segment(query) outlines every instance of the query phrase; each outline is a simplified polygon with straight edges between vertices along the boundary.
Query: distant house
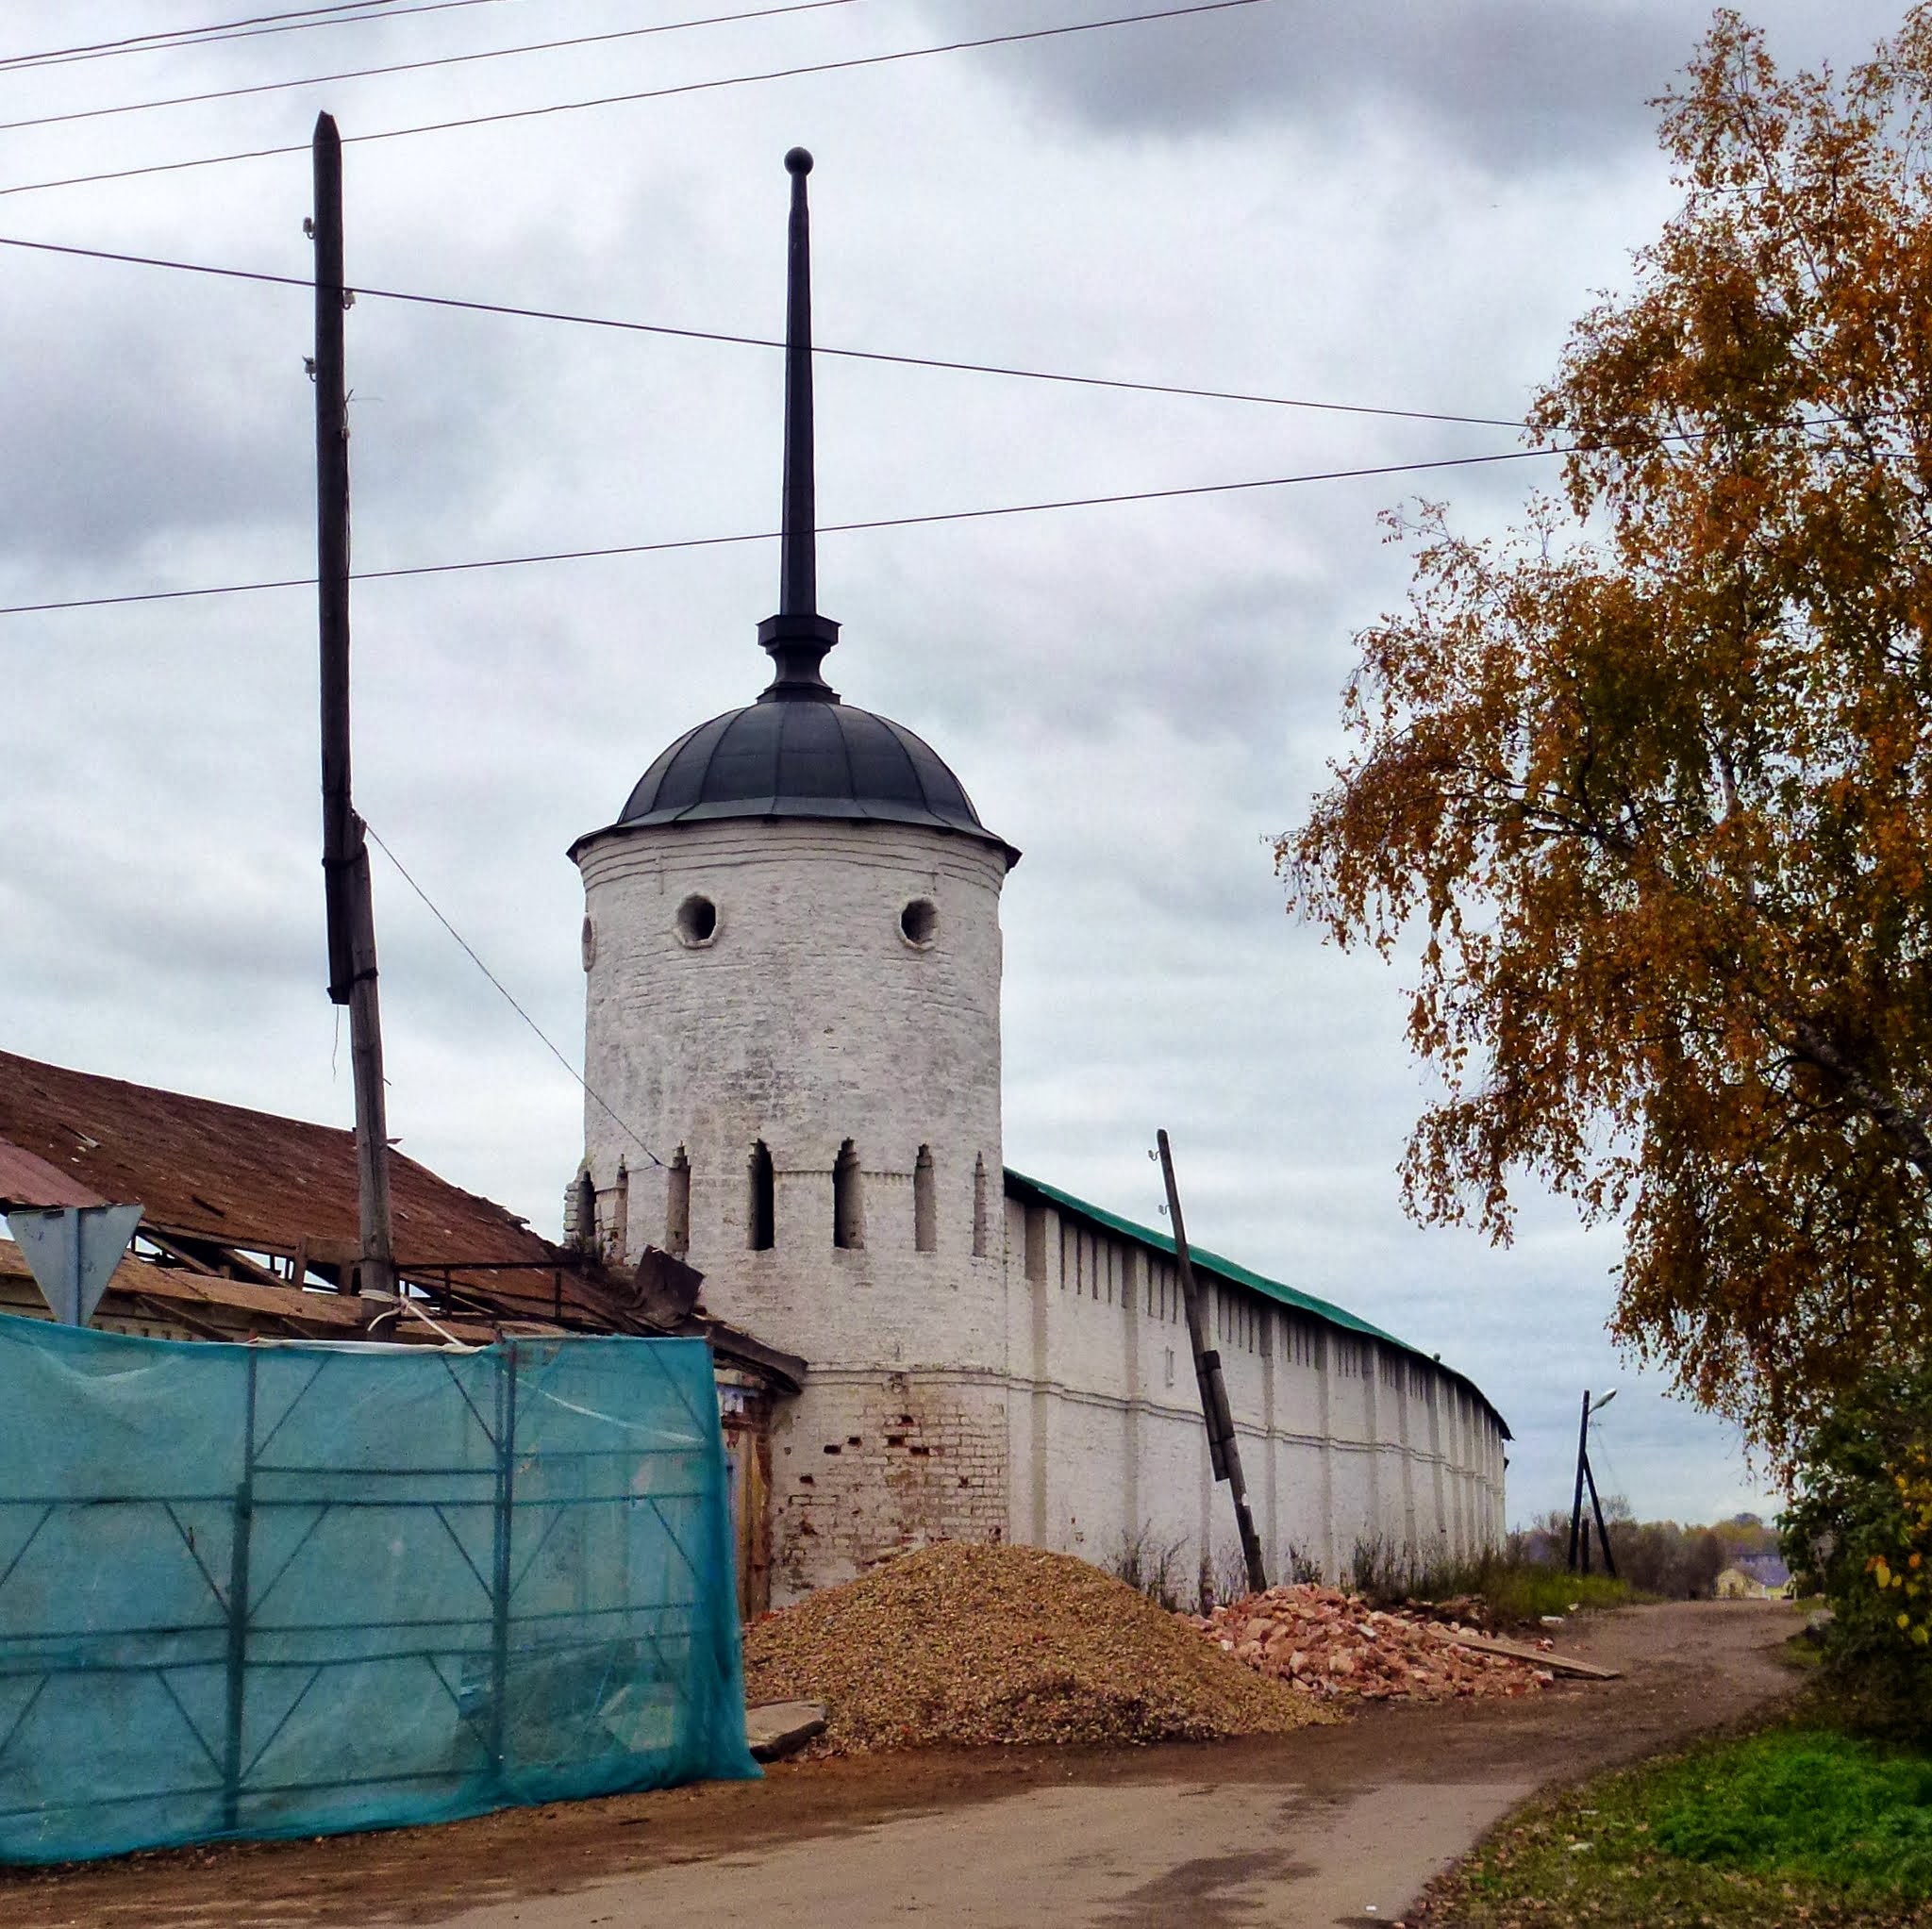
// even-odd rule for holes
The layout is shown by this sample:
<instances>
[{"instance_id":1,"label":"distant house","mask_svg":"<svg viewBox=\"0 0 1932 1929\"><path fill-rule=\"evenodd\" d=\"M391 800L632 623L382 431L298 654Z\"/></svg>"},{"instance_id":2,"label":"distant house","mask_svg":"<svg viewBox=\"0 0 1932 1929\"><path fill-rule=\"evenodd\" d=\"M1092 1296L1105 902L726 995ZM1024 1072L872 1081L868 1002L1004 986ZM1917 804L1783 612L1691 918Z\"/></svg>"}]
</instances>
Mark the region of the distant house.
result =
<instances>
[{"instance_id":1,"label":"distant house","mask_svg":"<svg viewBox=\"0 0 1932 1929\"><path fill-rule=\"evenodd\" d=\"M1713 1590L1716 1599L1769 1599L1785 1597L1790 1592L1791 1577L1785 1562L1774 1554L1742 1557L1722 1570L1716 1578Z\"/></svg>"}]
</instances>

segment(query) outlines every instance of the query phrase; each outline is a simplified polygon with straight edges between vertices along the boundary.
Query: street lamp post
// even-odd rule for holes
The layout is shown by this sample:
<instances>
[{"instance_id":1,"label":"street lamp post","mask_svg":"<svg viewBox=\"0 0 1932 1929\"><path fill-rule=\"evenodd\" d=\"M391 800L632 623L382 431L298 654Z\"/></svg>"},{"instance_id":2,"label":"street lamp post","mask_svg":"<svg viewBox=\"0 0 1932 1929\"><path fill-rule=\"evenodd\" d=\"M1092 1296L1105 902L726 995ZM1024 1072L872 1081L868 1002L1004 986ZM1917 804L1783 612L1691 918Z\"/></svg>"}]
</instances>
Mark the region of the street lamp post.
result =
<instances>
[{"instance_id":1,"label":"street lamp post","mask_svg":"<svg viewBox=\"0 0 1932 1929\"><path fill-rule=\"evenodd\" d=\"M1570 1571L1590 1572L1589 1532L1582 1516L1583 1498L1587 1488L1607 1574L1616 1579L1615 1562L1588 1454L1588 1428L1593 1411L1600 1411L1615 1398L1615 1388L1593 1400L1587 1389L1582 1397L1582 1408L1567 1568Z\"/></svg>"}]
</instances>

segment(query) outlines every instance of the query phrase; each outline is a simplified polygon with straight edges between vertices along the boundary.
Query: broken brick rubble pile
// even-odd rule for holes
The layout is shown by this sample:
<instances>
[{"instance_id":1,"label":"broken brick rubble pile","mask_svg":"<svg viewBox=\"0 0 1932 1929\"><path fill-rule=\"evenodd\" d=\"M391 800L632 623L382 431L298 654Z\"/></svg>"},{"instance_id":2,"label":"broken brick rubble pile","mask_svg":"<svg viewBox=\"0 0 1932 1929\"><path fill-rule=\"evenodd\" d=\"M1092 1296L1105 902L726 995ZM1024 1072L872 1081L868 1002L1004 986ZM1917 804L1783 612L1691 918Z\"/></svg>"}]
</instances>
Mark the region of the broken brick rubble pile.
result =
<instances>
[{"instance_id":1,"label":"broken brick rubble pile","mask_svg":"<svg viewBox=\"0 0 1932 1929\"><path fill-rule=\"evenodd\" d=\"M1549 1685L1552 1674L1529 1662L1457 1644L1456 1634L1480 1632L1455 1622L1446 1625L1407 1612L1374 1609L1361 1598L1321 1586L1280 1587L1187 1621L1231 1656L1316 1700L1404 1698L1434 1701L1466 1697L1521 1697Z\"/></svg>"},{"instance_id":2,"label":"broken brick rubble pile","mask_svg":"<svg viewBox=\"0 0 1932 1929\"><path fill-rule=\"evenodd\" d=\"M1324 1716L1287 1684L1257 1675L1204 1642L1183 1621L1078 1558L1027 1547L945 1542L904 1555L843 1586L825 1589L751 1624L743 1641L747 1697L752 1704L803 1698L826 1704L829 1724L813 1754L956 1744L1093 1744L1195 1740L1291 1730Z\"/></svg>"}]
</instances>

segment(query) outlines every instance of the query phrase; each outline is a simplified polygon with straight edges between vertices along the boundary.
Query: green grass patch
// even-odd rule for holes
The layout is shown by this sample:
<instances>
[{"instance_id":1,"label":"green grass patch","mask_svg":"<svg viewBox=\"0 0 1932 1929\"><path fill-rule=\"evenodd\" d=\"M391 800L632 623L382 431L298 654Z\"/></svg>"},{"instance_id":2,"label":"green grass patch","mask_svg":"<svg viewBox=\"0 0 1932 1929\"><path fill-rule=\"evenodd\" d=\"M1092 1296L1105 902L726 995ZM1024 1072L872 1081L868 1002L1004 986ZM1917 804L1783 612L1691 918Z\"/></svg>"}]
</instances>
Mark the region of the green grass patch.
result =
<instances>
[{"instance_id":1,"label":"green grass patch","mask_svg":"<svg viewBox=\"0 0 1932 1929\"><path fill-rule=\"evenodd\" d=\"M1544 1566L1525 1565L1499 1565L1485 1577L1480 1592L1501 1618L1524 1621L1566 1613L1574 1607L1590 1611L1624 1606L1648 1599L1624 1582L1599 1575L1580 1576Z\"/></svg>"},{"instance_id":2,"label":"green grass patch","mask_svg":"<svg viewBox=\"0 0 1932 1929\"><path fill-rule=\"evenodd\" d=\"M1441 1887L1426 1920L1486 1929L1555 1929L1581 1922L1674 1929L1707 1924L1932 1924L1932 1752L1882 1747L1826 1728L1787 1725L1599 1779L1562 1797L1531 1804L1501 1828Z\"/></svg>"},{"instance_id":3,"label":"green grass patch","mask_svg":"<svg viewBox=\"0 0 1932 1929\"><path fill-rule=\"evenodd\" d=\"M1352 1585L1377 1605L1393 1606L1407 1601L1435 1603L1470 1598L1483 1600L1500 1622L1527 1622L1576 1609L1594 1610L1623 1606L1650 1599L1625 1583L1599 1574L1582 1576L1541 1563L1512 1562L1495 1552L1462 1560L1416 1561L1386 1540L1362 1540L1356 1543L1350 1565Z\"/></svg>"}]
</instances>

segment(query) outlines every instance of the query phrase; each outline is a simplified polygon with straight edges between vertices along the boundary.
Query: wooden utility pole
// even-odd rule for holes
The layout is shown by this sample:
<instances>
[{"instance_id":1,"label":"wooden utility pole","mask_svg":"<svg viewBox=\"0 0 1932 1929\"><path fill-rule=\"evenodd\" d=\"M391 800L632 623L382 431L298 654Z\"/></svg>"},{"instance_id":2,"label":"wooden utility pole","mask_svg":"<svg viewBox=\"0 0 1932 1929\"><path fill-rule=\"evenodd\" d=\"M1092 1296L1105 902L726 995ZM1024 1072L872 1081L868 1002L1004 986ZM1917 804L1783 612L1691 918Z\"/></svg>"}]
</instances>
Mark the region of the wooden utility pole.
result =
<instances>
[{"instance_id":1,"label":"wooden utility pole","mask_svg":"<svg viewBox=\"0 0 1932 1929\"><path fill-rule=\"evenodd\" d=\"M1567 1566L1569 1571L1577 1571L1578 1563L1591 1397L1587 1389L1583 1393Z\"/></svg>"},{"instance_id":2,"label":"wooden utility pole","mask_svg":"<svg viewBox=\"0 0 1932 1929\"><path fill-rule=\"evenodd\" d=\"M377 975L369 855L363 823L353 808L351 778L349 578L349 477L343 315L349 298L344 286L341 140L333 118L319 114L312 141L315 212L310 225L315 248L315 357L322 780L329 997L349 1007L358 1166L360 1259L350 1277L350 1290L394 1295L395 1280Z\"/></svg>"},{"instance_id":3,"label":"wooden utility pole","mask_svg":"<svg viewBox=\"0 0 1932 1929\"><path fill-rule=\"evenodd\" d=\"M1209 1345L1185 1230L1168 1135L1162 1128L1158 1133L1158 1156L1163 1174L1178 1271L1214 1477L1229 1486L1251 1592L1258 1594L1267 1589L1261 1548L1248 1505L1238 1440L1225 1389L1219 1353Z\"/></svg>"},{"instance_id":4,"label":"wooden utility pole","mask_svg":"<svg viewBox=\"0 0 1932 1929\"><path fill-rule=\"evenodd\" d=\"M1592 1409L1591 1396L1586 1389L1583 1396L1568 1562L1569 1571L1579 1571L1587 1574L1591 1571L1589 1522L1583 1520L1583 1498L1587 1488L1605 1569L1610 1579L1617 1575L1607 1529L1588 1455L1588 1429ZM1608 1404L1615 1390L1594 1403L1598 1408Z\"/></svg>"},{"instance_id":5,"label":"wooden utility pole","mask_svg":"<svg viewBox=\"0 0 1932 1929\"><path fill-rule=\"evenodd\" d=\"M1595 1520L1599 1546L1606 1572L1609 1578L1616 1579L1617 1575L1612 1549L1607 1524L1593 1478L1593 1474L1586 1455L1584 1469L1592 1512ZM1588 1546L1588 1523L1584 1523L1586 1554Z\"/></svg>"}]
</instances>

